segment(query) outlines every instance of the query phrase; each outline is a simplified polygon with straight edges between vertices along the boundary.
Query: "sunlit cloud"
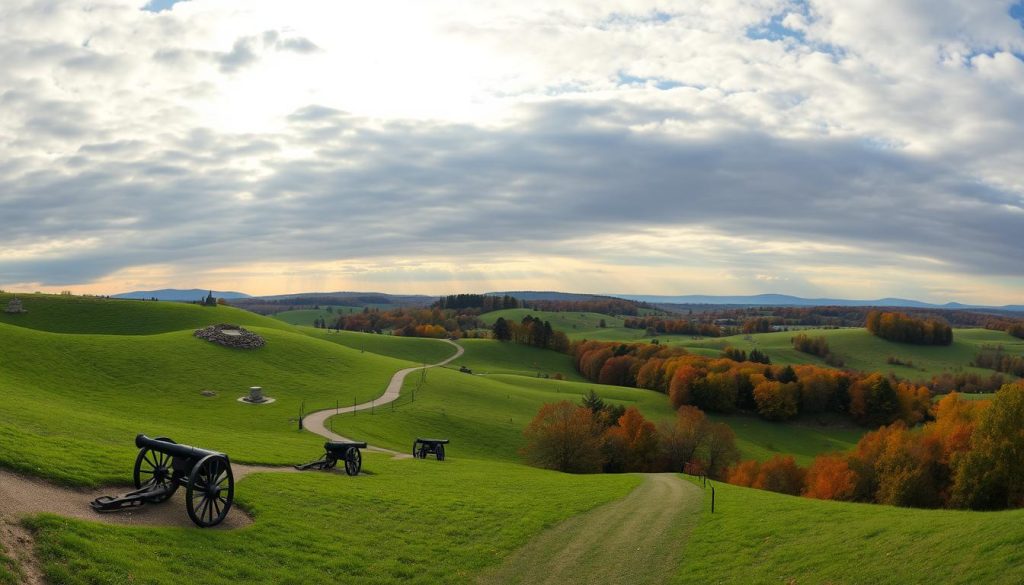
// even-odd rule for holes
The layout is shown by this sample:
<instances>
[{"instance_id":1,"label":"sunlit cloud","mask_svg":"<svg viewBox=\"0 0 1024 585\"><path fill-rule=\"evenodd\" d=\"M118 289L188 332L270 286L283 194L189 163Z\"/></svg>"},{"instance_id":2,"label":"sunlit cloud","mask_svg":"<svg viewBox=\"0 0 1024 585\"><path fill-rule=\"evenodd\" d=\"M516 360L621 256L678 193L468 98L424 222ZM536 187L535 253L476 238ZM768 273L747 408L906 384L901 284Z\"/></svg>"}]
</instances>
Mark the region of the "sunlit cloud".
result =
<instances>
[{"instance_id":1,"label":"sunlit cloud","mask_svg":"<svg viewBox=\"0 0 1024 585\"><path fill-rule=\"evenodd\" d=\"M933 301L1018 303L1024 291L1024 181L1018 169L1024 157L1024 29L1007 2L841 2L830 0L729 0L721 2L491 3L388 1L373 3L182 1L76 3L15 0L0 5L0 171L0 287L114 293L124 289L205 286L259 293L362 288L430 294L519 288L655 294L781 292L809 296L854 297L910 296Z\"/></svg>"}]
</instances>

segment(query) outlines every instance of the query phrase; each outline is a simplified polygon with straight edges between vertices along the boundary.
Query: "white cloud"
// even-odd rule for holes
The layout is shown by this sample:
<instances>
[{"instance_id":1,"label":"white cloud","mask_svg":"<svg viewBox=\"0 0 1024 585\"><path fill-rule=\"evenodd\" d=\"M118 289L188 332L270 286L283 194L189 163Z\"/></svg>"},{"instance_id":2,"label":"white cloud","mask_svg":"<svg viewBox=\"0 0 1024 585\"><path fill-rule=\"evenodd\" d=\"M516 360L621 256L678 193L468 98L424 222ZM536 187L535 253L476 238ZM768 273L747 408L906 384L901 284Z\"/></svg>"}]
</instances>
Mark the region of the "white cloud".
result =
<instances>
[{"instance_id":1,"label":"white cloud","mask_svg":"<svg viewBox=\"0 0 1024 585\"><path fill-rule=\"evenodd\" d=\"M1024 91L1024 27L1009 15L1010 3L960 0L881 2L760 0L701 3L635 2L386 2L367 3L191 1L158 13L143 11L131 0L89 3L10 0L0 8L0 219L8 245L22 252L0 257L0 283L85 284L152 266L217 270L266 260L313 268L324 262L377 262L379 258L407 258L425 265L402 282L439 282L428 274L440 256L458 254L486 266L522 253L563 263L573 255L596 271L648 268L650 287L683 286L670 265L685 256L688 274L717 269L753 283L787 285L796 293L826 286L843 287L826 266L863 274L872 266L885 266L877 297L899 288L933 296L935 278L991 281L1003 298L1023 291L1020 242L1024 185L1021 174ZM643 243L650 233L690 234L689 243L670 251ZM115 249L48 248L49 243L93 240L119 242ZM434 273L455 284L472 281L439 267ZM802 271L789 282L758 277ZM568 280L558 288L594 288Z\"/></svg>"}]
</instances>

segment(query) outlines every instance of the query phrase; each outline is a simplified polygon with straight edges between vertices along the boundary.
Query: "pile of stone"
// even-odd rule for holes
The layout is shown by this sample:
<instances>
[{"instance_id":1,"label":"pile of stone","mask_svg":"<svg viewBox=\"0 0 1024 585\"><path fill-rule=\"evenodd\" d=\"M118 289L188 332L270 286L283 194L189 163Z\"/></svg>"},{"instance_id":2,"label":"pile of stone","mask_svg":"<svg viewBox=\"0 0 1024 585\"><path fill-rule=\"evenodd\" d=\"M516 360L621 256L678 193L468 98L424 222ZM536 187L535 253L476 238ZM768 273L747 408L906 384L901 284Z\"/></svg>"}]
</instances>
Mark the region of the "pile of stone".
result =
<instances>
[{"instance_id":1,"label":"pile of stone","mask_svg":"<svg viewBox=\"0 0 1024 585\"><path fill-rule=\"evenodd\" d=\"M255 349L265 346L264 338L237 325L229 324L218 324L194 331L194 336L198 338L228 347L240 349Z\"/></svg>"}]
</instances>

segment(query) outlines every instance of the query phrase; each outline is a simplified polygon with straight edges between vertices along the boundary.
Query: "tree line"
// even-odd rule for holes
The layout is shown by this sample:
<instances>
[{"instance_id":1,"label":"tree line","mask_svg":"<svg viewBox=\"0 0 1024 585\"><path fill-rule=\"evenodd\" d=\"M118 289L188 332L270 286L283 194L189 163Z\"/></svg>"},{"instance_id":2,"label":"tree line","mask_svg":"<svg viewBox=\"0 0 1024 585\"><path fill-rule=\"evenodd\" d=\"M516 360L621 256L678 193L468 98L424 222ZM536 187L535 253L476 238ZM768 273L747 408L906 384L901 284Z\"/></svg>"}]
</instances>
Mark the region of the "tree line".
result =
<instances>
[{"instance_id":1,"label":"tree line","mask_svg":"<svg viewBox=\"0 0 1024 585\"><path fill-rule=\"evenodd\" d=\"M886 312L874 310L868 313L865 323L868 332L881 338L896 342L924 345L950 345L953 340L953 331L949 324L937 319L928 319L918 318L899 312Z\"/></svg>"},{"instance_id":2,"label":"tree line","mask_svg":"<svg viewBox=\"0 0 1024 585\"><path fill-rule=\"evenodd\" d=\"M536 300L524 302L524 307L537 311L568 312L590 312L603 314L611 316L634 316L639 315L642 309L653 309L646 303L610 297L586 300Z\"/></svg>"},{"instance_id":3,"label":"tree line","mask_svg":"<svg viewBox=\"0 0 1024 585\"><path fill-rule=\"evenodd\" d=\"M456 310L465 309L478 309L481 313L506 309L516 309L522 306L519 300L509 295L498 296L494 295L470 294L457 294L442 297L432 306L443 310L448 309Z\"/></svg>"},{"instance_id":4,"label":"tree line","mask_svg":"<svg viewBox=\"0 0 1024 585\"><path fill-rule=\"evenodd\" d=\"M458 311L449 309L445 310L436 307L431 309L397 309L386 311L366 308L362 312L358 312L339 315L328 328L332 329L376 333L390 332L397 336L438 338L451 337L457 338L466 336L466 332L486 327L475 312Z\"/></svg>"},{"instance_id":5,"label":"tree line","mask_svg":"<svg viewBox=\"0 0 1024 585\"><path fill-rule=\"evenodd\" d=\"M800 333L791 338L791 342L796 350L801 352L820 357L829 365L835 367L841 367L845 364L842 359L831 351L827 339L823 336L817 336L812 338L803 333Z\"/></svg>"},{"instance_id":6,"label":"tree line","mask_svg":"<svg viewBox=\"0 0 1024 585\"><path fill-rule=\"evenodd\" d=\"M588 380L599 383L644 388L667 394L674 407L693 406L709 412L731 413L739 411L754 412L768 420L788 420L804 413L836 412L847 415L860 424L874 426L901 420L914 425L928 416L931 394L928 387L876 374L846 372L812 365L776 366L689 354L685 350L652 344L623 344L611 342L583 341L572 343L570 350L576 369Z\"/></svg>"},{"instance_id":7,"label":"tree line","mask_svg":"<svg viewBox=\"0 0 1024 585\"><path fill-rule=\"evenodd\" d=\"M557 351L563 353L567 351L570 345L569 339L563 332L554 330L549 322L527 315L519 323L499 317L491 327L492 338L503 342L509 342Z\"/></svg>"},{"instance_id":8,"label":"tree line","mask_svg":"<svg viewBox=\"0 0 1024 585\"><path fill-rule=\"evenodd\" d=\"M981 350L974 358L973 365L977 367L986 368L1020 377L1024 377L1024 356L1017 356L1006 353L1003 345L984 345Z\"/></svg>"},{"instance_id":9,"label":"tree line","mask_svg":"<svg viewBox=\"0 0 1024 585\"><path fill-rule=\"evenodd\" d=\"M704 320L682 319L677 319L653 316L633 317L624 319L624 327L632 329L645 329L650 336L666 334L671 335L697 335L707 337L722 337L725 333L722 328L712 322Z\"/></svg>"},{"instance_id":10,"label":"tree line","mask_svg":"<svg viewBox=\"0 0 1024 585\"><path fill-rule=\"evenodd\" d=\"M939 507L987 510L1023 507L1024 501L1024 432L1024 382L1005 385L991 402L963 400L956 392L945 397L935 406L934 421L912 429L901 421L866 434L850 453L819 455L808 468L800 468L791 457L777 457L765 462L745 461L729 470L727 479L730 483L815 498L932 508Z\"/></svg>"},{"instance_id":11,"label":"tree line","mask_svg":"<svg viewBox=\"0 0 1024 585\"><path fill-rule=\"evenodd\" d=\"M608 405L592 391L579 405L566 401L544 405L524 431L526 446L519 452L530 465L572 473L665 472L678 472L686 465L696 466L713 478L724 478L727 471L739 458L733 431L726 424L710 422L700 409L688 407L679 410L674 421L656 426L648 420L635 408Z\"/></svg>"}]
</instances>

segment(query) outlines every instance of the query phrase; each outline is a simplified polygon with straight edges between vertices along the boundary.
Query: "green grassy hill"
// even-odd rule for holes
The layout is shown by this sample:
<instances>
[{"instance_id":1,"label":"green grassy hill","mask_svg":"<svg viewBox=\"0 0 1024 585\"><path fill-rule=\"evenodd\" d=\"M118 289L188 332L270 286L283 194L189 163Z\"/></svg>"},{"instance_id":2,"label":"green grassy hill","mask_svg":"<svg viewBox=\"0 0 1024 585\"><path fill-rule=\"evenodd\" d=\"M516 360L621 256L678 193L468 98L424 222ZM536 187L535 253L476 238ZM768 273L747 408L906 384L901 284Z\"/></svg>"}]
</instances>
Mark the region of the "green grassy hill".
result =
<instances>
[{"instance_id":1,"label":"green grassy hill","mask_svg":"<svg viewBox=\"0 0 1024 585\"><path fill-rule=\"evenodd\" d=\"M296 418L303 400L309 406L369 400L382 392L394 371L410 363L358 351L289 331L252 327L268 341L264 348L248 351L225 348L193 337L190 330L147 336L56 334L0 324L0 343L4 348L4 359L0 361L0 465L67 482L92 484L123 479L131 463L135 433L162 435L228 453L235 461L279 464L296 463L315 455L322 440L310 434L297 432ZM253 385L263 386L265 393L278 401L257 406L236 402ZM216 397L201 396L203 389L216 391Z\"/></svg>"},{"instance_id":2,"label":"green grassy hill","mask_svg":"<svg viewBox=\"0 0 1024 585\"><path fill-rule=\"evenodd\" d=\"M522 446L522 431L544 403L566 400L578 402L592 389L608 402L637 407L648 418L657 423L672 421L675 415L665 395L648 390L593 384L581 380L561 381L536 377L536 370L516 370L510 356L518 356L545 367L549 373L568 363L568 356L549 351L486 340L461 340L467 352L447 369L429 371L424 379L415 374L407 378L402 398L393 405L386 405L370 414L342 415L331 419L334 430L344 435L402 451L410 449L411 435L448 437L454 440L450 452L471 456L518 461L517 449ZM737 435L737 444L744 458L765 460L779 454L791 454L802 464L807 464L818 454L852 448L866 430L842 421L829 420L827 426L811 421L774 423L750 416L713 416L712 420L728 423ZM491 372L485 375L470 375L456 371L457 364L466 364L476 374Z\"/></svg>"},{"instance_id":3,"label":"green grassy hill","mask_svg":"<svg viewBox=\"0 0 1024 585\"><path fill-rule=\"evenodd\" d=\"M710 514L710 490L707 491L704 515L690 539L676 583L700 585L712 583L776 584L781 583L829 583L838 585L907 584L1014 584L1024 582L1024 510L997 512L977 512L909 509L878 505L814 500L724 484L715 483L716 511Z\"/></svg>"},{"instance_id":4,"label":"green grassy hill","mask_svg":"<svg viewBox=\"0 0 1024 585\"><path fill-rule=\"evenodd\" d=\"M234 531L107 525L44 515L29 520L49 582L73 585L138 582L153 584L317 583L342 582L386 584L469 583L541 532L560 521L626 495L641 479L634 475L572 476L518 465L523 428L543 403L565 399L576 402L592 388L609 402L636 406L655 423L675 417L665 395L643 390L537 378L536 370L573 374L566 355L484 340L463 340L467 353L458 362L486 375L470 375L446 368L408 377L400 402L369 412L333 417L329 423L342 434L406 452L417 434L451 437L448 461L395 460L371 452L365 455L365 474L355 478L320 472L254 475L237 482L237 502L255 517L254 526ZM448 357L453 349L441 341L349 333L332 334L222 307L29 295L24 299L31 313L0 319L0 466L73 485L124 484L130 476L137 431L227 452L235 462L287 464L311 460L321 452L322 438L296 430L297 411L365 401L380 394L397 369ZM717 513L705 513L687 545L676 581L680 583L1014 583L1022 581L1022 511L991 513L916 510L816 501L717 484ZM824 426L811 421L781 425L750 417L712 417L735 428L744 457L764 458L789 452L804 464L816 453L851 447L863 430L835 423ZM266 347L252 351L231 350L193 338L194 327L220 321L238 322L267 338ZM991 332L965 332L957 344L1002 343L1017 352L1020 346ZM236 401L251 385L260 385L278 402L257 407ZM16 581L0 550L0 583ZM851 338L848 352L876 341Z\"/></svg>"},{"instance_id":5,"label":"green grassy hill","mask_svg":"<svg viewBox=\"0 0 1024 585\"><path fill-rule=\"evenodd\" d=\"M17 314L0 313L0 324L8 324L47 332L131 335L145 335L199 328L218 323L225 323L283 329L291 329L287 324L243 310L227 306L207 307L188 303L153 301L143 301L90 297L32 294L19 296L27 313ZM13 294L0 292L0 312L6 306Z\"/></svg>"},{"instance_id":6,"label":"green grassy hill","mask_svg":"<svg viewBox=\"0 0 1024 585\"><path fill-rule=\"evenodd\" d=\"M534 377L559 373L567 380L584 381L583 377L576 371L571 359L568 355L528 346L485 339L464 339L459 342L465 349L465 354L451 364L454 369L464 365L476 373L497 374L517 374Z\"/></svg>"},{"instance_id":7,"label":"green grassy hill","mask_svg":"<svg viewBox=\"0 0 1024 585\"><path fill-rule=\"evenodd\" d=\"M302 327L301 331L308 335L356 350L404 360L420 364L432 364L440 362L453 354L456 350L450 344L442 340L344 331L336 331Z\"/></svg>"},{"instance_id":8,"label":"green grassy hill","mask_svg":"<svg viewBox=\"0 0 1024 585\"><path fill-rule=\"evenodd\" d=\"M645 332L622 327L624 319L596 313L535 311L527 309L508 309L486 313L480 316L481 320L491 326L499 317L519 323L528 315L550 322L553 329L564 332L570 339L613 340L630 340L641 339ZM606 327L602 328L599 323L604 319Z\"/></svg>"},{"instance_id":9,"label":"green grassy hill","mask_svg":"<svg viewBox=\"0 0 1024 585\"><path fill-rule=\"evenodd\" d=\"M625 495L640 482L637 476L572 476L520 466L469 460L430 461L398 460L367 453L363 467L373 474L355 477L317 472L298 474L258 474L241 480L236 487L237 501L253 512L254 526L236 531L109 526L45 515L33 521L51 583L82 585L125 583L196 585L361 583L427 585L472 583L476 574L497 563L542 530L563 519Z\"/></svg>"},{"instance_id":10,"label":"green grassy hill","mask_svg":"<svg viewBox=\"0 0 1024 585\"><path fill-rule=\"evenodd\" d=\"M982 345L1003 345L1009 353L1024 355L1024 341L1002 332L983 329L954 329L954 344L947 346L925 346L892 342L871 335L864 329L812 329L800 331L811 337L823 336L827 338L831 351L843 359L846 368L863 371L891 372L902 378L913 379L927 379L943 372L973 372L989 376L993 371L969 366ZM721 349L729 345L748 351L757 348L769 355L773 364L796 364L807 363L826 366L822 358L796 351L789 340L799 332L773 332L768 333L717 338L689 339L661 338L662 343L681 346L706 355L720 355ZM913 365L893 365L886 363L890 356Z\"/></svg>"},{"instance_id":11,"label":"green grassy hill","mask_svg":"<svg viewBox=\"0 0 1024 585\"><path fill-rule=\"evenodd\" d=\"M521 462L517 452L522 445L522 431L544 403L566 400L577 402L592 388L610 402L636 406L651 420L671 420L675 414L664 395L649 391L584 383L532 378L519 375L471 375L448 369L429 370L424 380L415 374L407 378L402 399L395 404L376 409L374 415L365 412L335 416L329 421L335 431L343 435L404 452L410 450L412 439L418 436L450 438L452 443L448 451L453 456L495 459L511 462Z\"/></svg>"}]
</instances>

